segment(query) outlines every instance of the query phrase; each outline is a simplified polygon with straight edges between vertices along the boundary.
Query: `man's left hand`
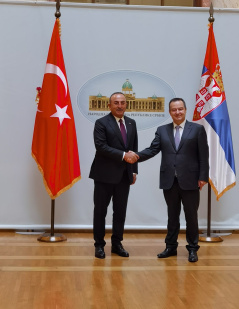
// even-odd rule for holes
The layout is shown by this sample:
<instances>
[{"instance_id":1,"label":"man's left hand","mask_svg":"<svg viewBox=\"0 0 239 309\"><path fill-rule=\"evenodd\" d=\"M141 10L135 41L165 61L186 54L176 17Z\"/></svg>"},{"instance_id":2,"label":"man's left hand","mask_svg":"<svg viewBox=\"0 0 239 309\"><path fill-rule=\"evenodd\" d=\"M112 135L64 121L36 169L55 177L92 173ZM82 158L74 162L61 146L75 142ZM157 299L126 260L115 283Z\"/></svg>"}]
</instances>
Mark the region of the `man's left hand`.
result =
<instances>
[{"instance_id":1,"label":"man's left hand","mask_svg":"<svg viewBox=\"0 0 239 309\"><path fill-rule=\"evenodd\" d=\"M132 181L131 185L135 184L137 176L138 175L134 173L133 176L133 183Z\"/></svg>"},{"instance_id":2,"label":"man's left hand","mask_svg":"<svg viewBox=\"0 0 239 309\"><path fill-rule=\"evenodd\" d=\"M200 187L200 191L201 191L204 185L208 183L204 181L200 181L199 179L198 184L199 189Z\"/></svg>"}]
</instances>

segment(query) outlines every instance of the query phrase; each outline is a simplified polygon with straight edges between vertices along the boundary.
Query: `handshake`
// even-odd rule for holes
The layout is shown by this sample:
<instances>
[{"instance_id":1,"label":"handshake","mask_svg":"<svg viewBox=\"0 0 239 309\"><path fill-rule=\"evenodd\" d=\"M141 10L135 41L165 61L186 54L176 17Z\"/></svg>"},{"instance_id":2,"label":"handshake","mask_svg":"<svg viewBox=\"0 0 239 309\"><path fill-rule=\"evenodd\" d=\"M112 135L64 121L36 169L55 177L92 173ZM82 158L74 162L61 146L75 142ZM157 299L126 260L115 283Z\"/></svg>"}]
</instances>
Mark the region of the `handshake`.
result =
<instances>
[{"instance_id":1,"label":"handshake","mask_svg":"<svg viewBox=\"0 0 239 309\"><path fill-rule=\"evenodd\" d=\"M125 152L124 159L127 163L133 164L138 161L139 157L136 153L132 151L128 151L126 154Z\"/></svg>"}]
</instances>

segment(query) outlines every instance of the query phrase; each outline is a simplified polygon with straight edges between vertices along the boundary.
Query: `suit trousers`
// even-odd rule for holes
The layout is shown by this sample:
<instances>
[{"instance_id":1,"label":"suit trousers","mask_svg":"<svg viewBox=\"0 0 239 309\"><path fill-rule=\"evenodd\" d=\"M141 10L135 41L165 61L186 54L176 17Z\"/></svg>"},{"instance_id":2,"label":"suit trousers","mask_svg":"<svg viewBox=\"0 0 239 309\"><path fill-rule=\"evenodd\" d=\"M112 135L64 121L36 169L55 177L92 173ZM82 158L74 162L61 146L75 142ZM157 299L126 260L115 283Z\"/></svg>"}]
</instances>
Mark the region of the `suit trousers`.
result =
<instances>
[{"instance_id":1,"label":"suit trousers","mask_svg":"<svg viewBox=\"0 0 239 309\"><path fill-rule=\"evenodd\" d=\"M168 230L167 235L165 239L166 247L169 248L176 249L178 245L177 241L180 228L180 223L181 201L184 209L186 224L186 239L188 243L187 248L188 250L192 249L196 251L199 249L198 240L199 236L198 231L198 212L200 197L199 189L193 190L184 190L180 188L176 176L173 185L169 190L163 190L164 194L165 200L167 204L168 216Z\"/></svg>"},{"instance_id":2,"label":"suit trousers","mask_svg":"<svg viewBox=\"0 0 239 309\"><path fill-rule=\"evenodd\" d=\"M104 241L105 233L105 220L107 213L107 209L112 197L113 207L112 234L111 239L112 245L116 245L120 243L123 239L124 226L126 215L127 204L130 186L129 178L126 169L121 180L119 184L109 184L95 181L94 196L94 209L93 230L95 243L95 247L100 246L105 246L106 242Z\"/></svg>"}]
</instances>

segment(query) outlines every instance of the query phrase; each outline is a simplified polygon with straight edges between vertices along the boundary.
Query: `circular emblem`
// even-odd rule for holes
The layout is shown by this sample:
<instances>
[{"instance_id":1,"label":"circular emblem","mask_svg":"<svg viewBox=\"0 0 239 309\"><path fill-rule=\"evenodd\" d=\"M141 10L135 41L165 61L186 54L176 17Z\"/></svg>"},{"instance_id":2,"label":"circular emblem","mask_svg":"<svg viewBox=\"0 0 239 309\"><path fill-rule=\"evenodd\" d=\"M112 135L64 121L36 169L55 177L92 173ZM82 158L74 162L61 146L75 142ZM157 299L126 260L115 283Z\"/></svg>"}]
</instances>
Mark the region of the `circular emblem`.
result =
<instances>
[{"instance_id":1,"label":"circular emblem","mask_svg":"<svg viewBox=\"0 0 239 309\"><path fill-rule=\"evenodd\" d=\"M138 130L143 130L157 126L158 126L164 122L169 118L168 103L175 95L175 94L171 87L165 82L156 76L142 72L127 70L120 71L107 72L94 77L85 83L78 92L77 100L77 104L81 112L89 121L94 122L99 118L109 113L108 104L110 95L115 92L122 92L126 96L127 104L126 115L132 118L136 121Z\"/></svg>"}]
</instances>

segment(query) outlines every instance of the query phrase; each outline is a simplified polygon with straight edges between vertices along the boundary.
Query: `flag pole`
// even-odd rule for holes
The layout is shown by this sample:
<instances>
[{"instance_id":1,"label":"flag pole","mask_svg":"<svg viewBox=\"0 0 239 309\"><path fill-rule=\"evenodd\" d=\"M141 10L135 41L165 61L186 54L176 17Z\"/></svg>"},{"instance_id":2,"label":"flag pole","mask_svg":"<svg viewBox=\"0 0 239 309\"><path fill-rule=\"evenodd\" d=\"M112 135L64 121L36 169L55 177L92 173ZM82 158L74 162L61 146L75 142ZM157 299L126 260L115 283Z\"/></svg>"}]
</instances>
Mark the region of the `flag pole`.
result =
<instances>
[{"instance_id":1,"label":"flag pole","mask_svg":"<svg viewBox=\"0 0 239 309\"><path fill-rule=\"evenodd\" d=\"M207 232L199 235L199 241L210 242L222 242L223 240L221 237L216 234L212 233L211 232L211 186L209 182L208 185L208 204L207 223ZM210 7L209 12L210 16L208 19L209 22L212 23L214 22L213 11L213 6L212 1Z\"/></svg>"},{"instance_id":2,"label":"flag pole","mask_svg":"<svg viewBox=\"0 0 239 309\"><path fill-rule=\"evenodd\" d=\"M199 241L206 242L222 242L223 240L220 236L214 233L211 233L211 186L209 182L208 185L208 201L207 218L207 232L204 233L199 235Z\"/></svg>"},{"instance_id":3,"label":"flag pole","mask_svg":"<svg viewBox=\"0 0 239 309\"><path fill-rule=\"evenodd\" d=\"M51 199L51 232L49 233L45 233L38 237L37 241L48 242L59 242L67 240L67 238L63 235L58 233L54 233L54 226L55 208L55 199ZM56 19L60 18L61 15L60 10L60 0L56 0L56 10L55 15Z\"/></svg>"},{"instance_id":4,"label":"flag pole","mask_svg":"<svg viewBox=\"0 0 239 309\"><path fill-rule=\"evenodd\" d=\"M55 199L52 199L51 202L51 232L49 233L45 233L41 235L37 238L38 241L47 242L59 242L67 240L67 238L62 234L58 233L54 233L54 223L55 205Z\"/></svg>"}]
</instances>

